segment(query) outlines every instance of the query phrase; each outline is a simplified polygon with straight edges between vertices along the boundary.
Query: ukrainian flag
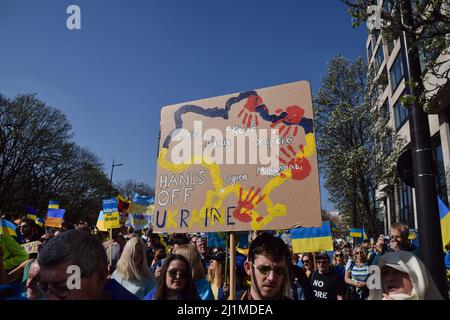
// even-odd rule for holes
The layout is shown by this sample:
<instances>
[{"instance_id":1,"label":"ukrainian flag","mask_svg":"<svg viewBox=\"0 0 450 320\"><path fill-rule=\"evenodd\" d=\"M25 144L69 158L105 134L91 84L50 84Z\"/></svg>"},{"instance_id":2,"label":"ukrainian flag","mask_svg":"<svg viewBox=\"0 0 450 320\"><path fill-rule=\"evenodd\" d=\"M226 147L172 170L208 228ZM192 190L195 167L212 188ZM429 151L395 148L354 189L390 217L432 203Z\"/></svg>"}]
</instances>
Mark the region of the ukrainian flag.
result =
<instances>
[{"instance_id":1,"label":"ukrainian flag","mask_svg":"<svg viewBox=\"0 0 450 320\"><path fill-rule=\"evenodd\" d=\"M450 216L449 209L442 200L438 196L439 210L441 224L442 240L444 248L445 248L446 244L450 243Z\"/></svg>"},{"instance_id":2,"label":"ukrainian flag","mask_svg":"<svg viewBox=\"0 0 450 320\"><path fill-rule=\"evenodd\" d=\"M363 236L363 229L357 228L350 228L350 237L357 238L362 238Z\"/></svg>"},{"instance_id":3,"label":"ukrainian flag","mask_svg":"<svg viewBox=\"0 0 450 320\"><path fill-rule=\"evenodd\" d=\"M31 206L26 206L25 209L27 214L27 218L29 218L35 221L36 221L37 217L37 212L36 208L35 208Z\"/></svg>"},{"instance_id":4,"label":"ukrainian flag","mask_svg":"<svg viewBox=\"0 0 450 320\"><path fill-rule=\"evenodd\" d=\"M51 208L47 210L47 215L45 221L45 226L47 227L51 227L60 228L64 218L65 209L55 209Z\"/></svg>"},{"instance_id":5,"label":"ukrainian flag","mask_svg":"<svg viewBox=\"0 0 450 320\"><path fill-rule=\"evenodd\" d=\"M323 222L321 227L315 228L297 228L291 230L291 235L293 251L295 253L308 252L331 251L333 250L333 242L332 238L331 227L329 221Z\"/></svg>"},{"instance_id":6,"label":"ukrainian flag","mask_svg":"<svg viewBox=\"0 0 450 320\"><path fill-rule=\"evenodd\" d=\"M59 209L59 201L55 200L51 200L50 199L48 208L51 209Z\"/></svg>"},{"instance_id":7,"label":"ukrainian flag","mask_svg":"<svg viewBox=\"0 0 450 320\"><path fill-rule=\"evenodd\" d=\"M96 226L99 230L100 231L108 231L104 226L104 217L103 210L99 212L99 214Z\"/></svg>"},{"instance_id":8,"label":"ukrainian flag","mask_svg":"<svg viewBox=\"0 0 450 320\"><path fill-rule=\"evenodd\" d=\"M44 223L44 219L39 217L39 218L36 219L36 224L41 227L43 227Z\"/></svg>"},{"instance_id":9,"label":"ukrainian flag","mask_svg":"<svg viewBox=\"0 0 450 320\"><path fill-rule=\"evenodd\" d=\"M1 228L0 229L2 234L8 234L14 237L17 237L16 229L17 227L15 224L9 221L4 219L0 219Z\"/></svg>"}]
</instances>

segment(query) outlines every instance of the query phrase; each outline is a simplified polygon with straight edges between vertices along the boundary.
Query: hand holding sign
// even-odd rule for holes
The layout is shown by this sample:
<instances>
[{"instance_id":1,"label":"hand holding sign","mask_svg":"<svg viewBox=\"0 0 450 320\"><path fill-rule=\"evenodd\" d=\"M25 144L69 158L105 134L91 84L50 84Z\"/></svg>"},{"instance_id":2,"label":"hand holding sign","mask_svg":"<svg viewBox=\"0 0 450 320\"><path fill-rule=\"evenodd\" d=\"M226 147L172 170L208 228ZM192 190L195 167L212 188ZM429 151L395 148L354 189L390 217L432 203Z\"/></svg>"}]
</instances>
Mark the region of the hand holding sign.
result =
<instances>
[{"instance_id":1,"label":"hand holding sign","mask_svg":"<svg viewBox=\"0 0 450 320\"><path fill-rule=\"evenodd\" d=\"M238 203L236 208L233 212L233 216L237 219L243 222L251 222L252 220L251 211L265 198L265 194L258 198L254 205L253 202L260 192L261 188L258 188L253 194L251 197L254 187L253 185L249 190L244 200L242 192L242 187L240 187L239 192L239 198ZM261 216L259 220L262 218Z\"/></svg>"}]
</instances>

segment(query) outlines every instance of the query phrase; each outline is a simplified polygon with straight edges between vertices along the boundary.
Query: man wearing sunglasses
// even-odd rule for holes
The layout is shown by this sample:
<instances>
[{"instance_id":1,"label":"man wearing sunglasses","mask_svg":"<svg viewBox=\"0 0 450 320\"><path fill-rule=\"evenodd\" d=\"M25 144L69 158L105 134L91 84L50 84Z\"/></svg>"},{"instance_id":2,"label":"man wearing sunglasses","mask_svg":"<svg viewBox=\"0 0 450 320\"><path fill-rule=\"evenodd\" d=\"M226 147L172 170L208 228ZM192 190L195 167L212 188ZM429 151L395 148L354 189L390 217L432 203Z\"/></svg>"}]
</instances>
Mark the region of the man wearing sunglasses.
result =
<instances>
[{"instance_id":1,"label":"man wearing sunglasses","mask_svg":"<svg viewBox=\"0 0 450 320\"><path fill-rule=\"evenodd\" d=\"M330 261L330 257L325 253L320 253L316 255L316 269L313 273L311 277L312 288L314 293L315 300L343 300L344 290L343 283L338 274L331 266Z\"/></svg>"},{"instance_id":2,"label":"man wearing sunglasses","mask_svg":"<svg viewBox=\"0 0 450 320\"><path fill-rule=\"evenodd\" d=\"M53 300L97 300L101 299L122 300L137 300L137 297L121 286L118 282L113 279L108 279L107 260L106 252L102 244L97 237L84 231L76 230L70 230L62 233L58 236L54 237L47 242L38 255L38 263L40 267L39 278L39 286L45 298ZM80 277L80 284L79 288L72 288L68 285L74 283L68 279L75 273L71 273L69 266L77 266L81 272Z\"/></svg>"},{"instance_id":3,"label":"man wearing sunglasses","mask_svg":"<svg viewBox=\"0 0 450 320\"><path fill-rule=\"evenodd\" d=\"M245 270L251 281L251 287L242 295L241 300L266 300L289 299L288 294L291 285L289 268L291 260L290 253L286 245L282 240L267 233L263 233L255 239L251 243L247 260L244 265Z\"/></svg>"}]
</instances>

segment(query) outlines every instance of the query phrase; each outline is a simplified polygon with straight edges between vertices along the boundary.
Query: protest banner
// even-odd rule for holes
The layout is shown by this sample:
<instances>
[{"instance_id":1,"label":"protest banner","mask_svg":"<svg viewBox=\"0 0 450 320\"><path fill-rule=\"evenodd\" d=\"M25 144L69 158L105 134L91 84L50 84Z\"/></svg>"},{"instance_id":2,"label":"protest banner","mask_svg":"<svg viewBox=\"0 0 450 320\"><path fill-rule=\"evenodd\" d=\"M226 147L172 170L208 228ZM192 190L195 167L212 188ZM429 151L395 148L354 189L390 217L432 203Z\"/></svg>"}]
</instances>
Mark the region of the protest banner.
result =
<instances>
[{"instance_id":1,"label":"protest banner","mask_svg":"<svg viewBox=\"0 0 450 320\"><path fill-rule=\"evenodd\" d=\"M119 228L120 226L120 218L118 210L118 203L117 198L109 198L111 199L106 199L102 200L103 210L103 227L106 229L110 229Z\"/></svg>"},{"instance_id":2,"label":"protest banner","mask_svg":"<svg viewBox=\"0 0 450 320\"><path fill-rule=\"evenodd\" d=\"M31 242L22 244L21 245L25 250L28 254L33 254L38 252L38 248L40 243L40 241L35 241Z\"/></svg>"},{"instance_id":3,"label":"protest banner","mask_svg":"<svg viewBox=\"0 0 450 320\"><path fill-rule=\"evenodd\" d=\"M289 229L295 226L316 227L321 226L320 197L316 148L313 127L313 117L310 86L307 80L288 84L164 107L161 111L161 123L155 198L154 232L203 232Z\"/></svg>"}]
</instances>

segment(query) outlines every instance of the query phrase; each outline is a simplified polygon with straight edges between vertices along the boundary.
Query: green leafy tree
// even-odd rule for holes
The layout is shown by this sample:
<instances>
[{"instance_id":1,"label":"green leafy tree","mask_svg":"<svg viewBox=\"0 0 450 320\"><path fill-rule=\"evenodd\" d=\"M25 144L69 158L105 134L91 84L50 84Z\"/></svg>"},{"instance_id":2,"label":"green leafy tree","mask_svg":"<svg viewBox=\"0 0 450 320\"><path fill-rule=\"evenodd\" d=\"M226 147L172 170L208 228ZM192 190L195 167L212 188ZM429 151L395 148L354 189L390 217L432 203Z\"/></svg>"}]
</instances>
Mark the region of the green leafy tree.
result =
<instances>
[{"instance_id":1,"label":"green leafy tree","mask_svg":"<svg viewBox=\"0 0 450 320\"><path fill-rule=\"evenodd\" d=\"M315 125L318 138L318 146L319 164L326 180L325 184L329 191L331 200L335 203L340 211L350 217L353 226L360 226L364 224L371 234L378 231L380 210L378 201L379 196L378 190L390 191L395 182L396 176L396 162L399 156L401 141L389 125L389 117L384 110L373 104L375 94L379 87L384 85L381 79L374 81L368 81L368 68L361 57L353 63L340 56L331 59L326 75L322 80L322 85L314 99Z\"/></svg>"}]
</instances>

